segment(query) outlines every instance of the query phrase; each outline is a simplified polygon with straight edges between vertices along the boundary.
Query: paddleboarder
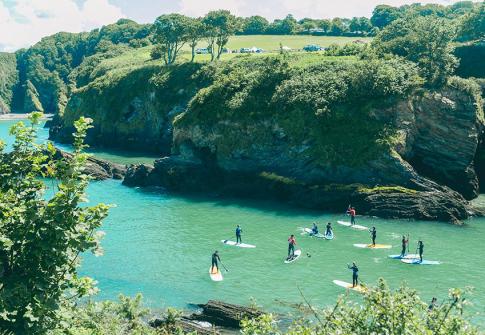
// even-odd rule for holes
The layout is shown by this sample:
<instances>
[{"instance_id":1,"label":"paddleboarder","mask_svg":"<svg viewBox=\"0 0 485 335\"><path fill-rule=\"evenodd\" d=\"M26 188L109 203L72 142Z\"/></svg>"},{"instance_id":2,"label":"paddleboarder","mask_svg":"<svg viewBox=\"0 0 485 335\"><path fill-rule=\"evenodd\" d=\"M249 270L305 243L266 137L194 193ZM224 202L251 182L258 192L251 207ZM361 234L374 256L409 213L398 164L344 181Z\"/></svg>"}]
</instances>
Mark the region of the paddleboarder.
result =
<instances>
[{"instance_id":1,"label":"paddleboarder","mask_svg":"<svg viewBox=\"0 0 485 335\"><path fill-rule=\"evenodd\" d=\"M333 232L332 227L330 222L328 222L326 228L326 232L325 234L326 236L333 235Z\"/></svg>"},{"instance_id":2,"label":"paddleboarder","mask_svg":"<svg viewBox=\"0 0 485 335\"><path fill-rule=\"evenodd\" d=\"M409 238L407 239L403 234L402 241L402 246L401 257L403 257L407 254L406 253L407 246L409 242Z\"/></svg>"},{"instance_id":3,"label":"paddleboarder","mask_svg":"<svg viewBox=\"0 0 485 335\"><path fill-rule=\"evenodd\" d=\"M313 222L312 231L311 235L317 235L319 232L318 227L316 222Z\"/></svg>"},{"instance_id":4,"label":"paddleboarder","mask_svg":"<svg viewBox=\"0 0 485 335\"><path fill-rule=\"evenodd\" d=\"M429 306L428 307L428 312L431 312L433 309L437 307L437 298L435 297L433 297Z\"/></svg>"},{"instance_id":5,"label":"paddleboarder","mask_svg":"<svg viewBox=\"0 0 485 335\"><path fill-rule=\"evenodd\" d=\"M241 232L242 234L242 227L241 229L240 225L237 225L235 233L236 233L236 243L238 244L242 243Z\"/></svg>"},{"instance_id":6,"label":"paddleboarder","mask_svg":"<svg viewBox=\"0 0 485 335\"><path fill-rule=\"evenodd\" d=\"M420 239L418 242L418 247L420 262L424 261L423 260L424 244Z\"/></svg>"},{"instance_id":7,"label":"paddleboarder","mask_svg":"<svg viewBox=\"0 0 485 335\"><path fill-rule=\"evenodd\" d=\"M351 207L348 211L348 212L350 216L351 221L351 225L354 225L355 223L355 221L356 211L354 207Z\"/></svg>"},{"instance_id":8,"label":"paddleboarder","mask_svg":"<svg viewBox=\"0 0 485 335\"><path fill-rule=\"evenodd\" d=\"M211 273L215 274L219 272L218 262L221 262L220 257L217 250L212 254L212 262L211 269ZM216 271L214 271L214 266L216 269Z\"/></svg>"},{"instance_id":9,"label":"paddleboarder","mask_svg":"<svg viewBox=\"0 0 485 335\"><path fill-rule=\"evenodd\" d=\"M375 244L377 232L375 227L373 227L369 230L371 235L372 241L372 246L375 246L376 242Z\"/></svg>"},{"instance_id":10,"label":"paddleboarder","mask_svg":"<svg viewBox=\"0 0 485 335\"><path fill-rule=\"evenodd\" d=\"M355 262L353 262L351 267L349 264L348 265L347 263L348 269L352 270L352 288L358 286L358 272L359 270Z\"/></svg>"},{"instance_id":11,"label":"paddleboarder","mask_svg":"<svg viewBox=\"0 0 485 335\"><path fill-rule=\"evenodd\" d=\"M289 242L288 249L288 255L287 260L289 260L294 257L294 256L296 241L295 237L292 233L288 239L288 244Z\"/></svg>"}]
</instances>

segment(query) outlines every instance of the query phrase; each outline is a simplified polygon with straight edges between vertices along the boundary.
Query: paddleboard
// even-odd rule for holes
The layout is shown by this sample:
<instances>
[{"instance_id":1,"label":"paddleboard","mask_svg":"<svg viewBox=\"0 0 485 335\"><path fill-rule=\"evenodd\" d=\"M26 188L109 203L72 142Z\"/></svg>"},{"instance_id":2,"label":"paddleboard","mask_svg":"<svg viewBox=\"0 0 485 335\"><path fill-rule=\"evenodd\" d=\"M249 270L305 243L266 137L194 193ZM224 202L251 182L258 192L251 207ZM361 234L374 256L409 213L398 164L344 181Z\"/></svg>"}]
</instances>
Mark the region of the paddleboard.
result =
<instances>
[{"instance_id":1,"label":"paddleboard","mask_svg":"<svg viewBox=\"0 0 485 335\"><path fill-rule=\"evenodd\" d=\"M333 233L331 233L326 235L325 234L325 239L330 240L332 240L334 237Z\"/></svg>"},{"instance_id":2,"label":"paddleboard","mask_svg":"<svg viewBox=\"0 0 485 335\"><path fill-rule=\"evenodd\" d=\"M438 261L423 260L421 263L419 259L414 258L412 259L401 259L401 262L408 264L417 265L437 265L442 264Z\"/></svg>"},{"instance_id":3,"label":"paddleboard","mask_svg":"<svg viewBox=\"0 0 485 335\"><path fill-rule=\"evenodd\" d=\"M236 243L235 241L227 240L221 240L221 242L225 244L230 246L234 246L244 248L256 248L256 246L254 245L242 243Z\"/></svg>"},{"instance_id":4,"label":"paddleboard","mask_svg":"<svg viewBox=\"0 0 485 335\"><path fill-rule=\"evenodd\" d=\"M364 226L358 225L351 225L351 223L346 221L337 221L338 224L345 226L350 227L357 230L369 230L369 228Z\"/></svg>"},{"instance_id":5,"label":"paddleboard","mask_svg":"<svg viewBox=\"0 0 485 335\"><path fill-rule=\"evenodd\" d=\"M288 263L287 264L295 261L299 259L301 255L301 250L299 249L297 250L295 250L293 258L289 259L290 260L286 259L285 259L284 263Z\"/></svg>"},{"instance_id":6,"label":"paddleboard","mask_svg":"<svg viewBox=\"0 0 485 335\"><path fill-rule=\"evenodd\" d=\"M363 293L367 291L367 288L361 285L358 285L354 287L352 287L352 284L344 281L337 280L333 280L333 283L341 287L348 289L353 290L360 293Z\"/></svg>"},{"instance_id":7,"label":"paddleboard","mask_svg":"<svg viewBox=\"0 0 485 335\"><path fill-rule=\"evenodd\" d=\"M210 267L209 270L210 277L212 281L222 281L223 279L222 273L221 272L219 268L217 272L218 273L212 272L212 267Z\"/></svg>"},{"instance_id":8,"label":"paddleboard","mask_svg":"<svg viewBox=\"0 0 485 335\"><path fill-rule=\"evenodd\" d=\"M355 247L360 248L378 249L388 249L392 248L392 245L378 244L373 245L371 244L354 244Z\"/></svg>"},{"instance_id":9,"label":"paddleboard","mask_svg":"<svg viewBox=\"0 0 485 335\"><path fill-rule=\"evenodd\" d=\"M415 254L407 254L403 256L399 255L388 255L389 258L396 259L412 259L419 258L419 255Z\"/></svg>"},{"instance_id":10,"label":"paddleboard","mask_svg":"<svg viewBox=\"0 0 485 335\"><path fill-rule=\"evenodd\" d=\"M313 233L312 229L308 228L304 228L303 230L306 234L307 233L312 236L319 238L325 238L325 235L321 234L322 233L314 234Z\"/></svg>"}]
</instances>

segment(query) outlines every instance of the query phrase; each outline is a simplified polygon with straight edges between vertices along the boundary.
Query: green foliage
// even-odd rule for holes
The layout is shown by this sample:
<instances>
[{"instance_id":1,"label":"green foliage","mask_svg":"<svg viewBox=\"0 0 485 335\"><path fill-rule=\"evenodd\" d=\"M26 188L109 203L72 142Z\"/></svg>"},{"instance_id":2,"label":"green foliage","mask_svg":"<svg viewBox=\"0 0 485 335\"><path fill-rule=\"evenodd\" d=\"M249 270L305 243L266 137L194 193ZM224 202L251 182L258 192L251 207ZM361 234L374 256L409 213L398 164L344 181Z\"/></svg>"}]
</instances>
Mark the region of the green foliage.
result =
<instances>
[{"instance_id":1,"label":"green foliage","mask_svg":"<svg viewBox=\"0 0 485 335\"><path fill-rule=\"evenodd\" d=\"M354 56L362 54L367 49L368 45L366 44L350 43L348 43L344 45L333 44L328 47L325 51L325 55L332 56Z\"/></svg>"},{"instance_id":2,"label":"green foliage","mask_svg":"<svg viewBox=\"0 0 485 335\"><path fill-rule=\"evenodd\" d=\"M393 22L382 31L378 35L373 42L373 45L379 54L383 55L388 54L392 54L403 57L419 65L421 74L431 86L438 86L444 84L448 76L453 73L457 65L456 57L453 54L453 47L452 42L455 36L455 29L449 22L444 19L432 17L425 18L420 16L413 19L400 19Z\"/></svg>"},{"instance_id":3,"label":"green foliage","mask_svg":"<svg viewBox=\"0 0 485 335\"><path fill-rule=\"evenodd\" d=\"M18 73L16 69L16 58L14 54L0 52L0 113L5 113L10 112L12 102L13 92L14 86L16 85L18 78Z\"/></svg>"},{"instance_id":4,"label":"green foliage","mask_svg":"<svg viewBox=\"0 0 485 335\"><path fill-rule=\"evenodd\" d=\"M59 324L55 329L48 332L49 335L89 335L93 334L100 335L116 335L120 334L133 335L151 335L159 334L159 332L147 325L142 319L149 315L149 310L142 307L142 297L139 293L133 299L122 295L119 296L118 302L107 301L99 302L88 301L88 302L79 306L73 306L64 308L63 313L63 322Z\"/></svg>"},{"instance_id":5,"label":"green foliage","mask_svg":"<svg viewBox=\"0 0 485 335\"><path fill-rule=\"evenodd\" d=\"M108 206L101 204L91 207L79 206L86 201L85 192L89 179L83 172L88 156L81 152L84 146L82 142L91 120L81 119L76 123L77 129L74 154L72 158L55 161L51 159L55 152L52 144L42 145L35 144L36 132L41 114L34 112L31 116L32 126L27 126L20 122L11 128L11 133L16 139L11 153L0 151L0 253L1 266L0 285L0 329L4 329L20 334L34 334L43 333L57 325L61 317L61 306L70 304L75 299L93 294L96 290L92 279L78 276L77 269L81 253L89 251L99 255L102 251L98 242L103 233L97 231L108 212ZM50 178L56 181L52 195L46 195L46 185L38 176Z\"/></svg>"},{"instance_id":6,"label":"green foliage","mask_svg":"<svg viewBox=\"0 0 485 335\"><path fill-rule=\"evenodd\" d=\"M181 49L189 40L190 26L192 22L189 17L179 14L166 14L157 18L152 28L154 32L154 39L158 44L152 53L152 57L161 55L161 57L167 65L173 64L176 60L177 56Z\"/></svg>"},{"instance_id":7,"label":"green foliage","mask_svg":"<svg viewBox=\"0 0 485 335\"><path fill-rule=\"evenodd\" d=\"M230 128L217 144L218 154L224 155L254 143L263 143L274 140L263 125L268 122L282 127L288 141L296 145L310 142L313 156L320 162L326 164L336 164L340 163L355 164L374 158L389 147L393 132L388 126L372 119L369 114L374 102L381 107L386 100L407 95L412 89L419 86L422 82L418 75L416 66L401 59L378 60L374 59L362 61L346 62L321 61L315 64L302 67L290 67L292 59L284 60L274 57L255 59L241 58L220 66L209 74L214 78L209 86L200 90L191 101L186 112L175 121L176 126L182 128L192 125L214 126L221 122L228 122L243 127L248 126L251 130L251 137L245 140L233 135ZM353 136L341 136L348 133Z\"/></svg>"},{"instance_id":8,"label":"green foliage","mask_svg":"<svg viewBox=\"0 0 485 335\"><path fill-rule=\"evenodd\" d=\"M269 26L269 24L268 20L263 17L259 16L252 16L243 20L242 29L241 33L246 35L263 34L265 33Z\"/></svg>"},{"instance_id":9,"label":"green foliage","mask_svg":"<svg viewBox=\"0 0 485 335\"><path fill-rule=\"evenodd\" d=\"M383 279L380 279L376 288L371 288L364 293L363 304L355 304L347 298L340 298L334 307L323 311L315 311L315 322L311 323L306 320L296 320L285 333L277 327L274 318L270 315L262 316L255 320L244 320L242 334L273 335L285 334L290 335L316 335L339 334L402 334L425 335L431 334L436 335L469 335L478 334L478 330L472 326L463 316L463 310L467 303L468 290L464 291L456 289L449 290L449 300L443 301L441 305L430 308L420 298L415 291L405 286L401 287L395 291L391 290Z\"/></svg>"},{"instance_id":10,"label":"green foliage","mask_svg":"<svg viewBox=\"0 0 485 335\"><path fill-rule=\"evenodd\" d=\"M236 17L226 10L210 11L202 20L205 27L207 41L208 43L208 48L211 54L211 60L219 59L228 41L230 36L235 34L238 29L238 24L239 22Z\"/></svg>"},{"instance_id":11,"label":"green foliage","mask_svg":"<svg viewBox=\"0 0 485 335\"><path fill-rule=\"evenodd\" d=\"M462 77L469 78L467 77L485 78L485 62L482 60L485 59L485 41L476 41L478 42L464 44L459 46L455 48L454 54L459 60L459 65L456 70L456 74Z\"/></svg>"},{"instance_id":12,"label":"green foliage","mask_svg":"<svg viewBox=\"0 0 485 335\"><path fill-rule=\"evenodd\" d=\"M460 31L460 40L466 40L485 39L485 4L483 1L479 6L469 13L464 17Z\"/></svg>"}]
</instances>

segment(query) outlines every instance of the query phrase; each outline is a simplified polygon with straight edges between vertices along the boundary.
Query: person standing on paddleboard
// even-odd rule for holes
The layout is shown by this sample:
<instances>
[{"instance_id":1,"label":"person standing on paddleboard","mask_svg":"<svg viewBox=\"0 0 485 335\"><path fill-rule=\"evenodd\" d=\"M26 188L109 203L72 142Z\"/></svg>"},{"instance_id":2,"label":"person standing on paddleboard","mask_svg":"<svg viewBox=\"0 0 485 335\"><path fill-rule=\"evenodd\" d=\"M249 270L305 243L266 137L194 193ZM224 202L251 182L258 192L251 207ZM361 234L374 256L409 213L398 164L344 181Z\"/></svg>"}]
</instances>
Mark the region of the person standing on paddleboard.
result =
<instances>
[{"instance_id":1,"label":"person standing on paddleboard","mask_svg":"<svg viewBox=\"0 0 485 335\"><path fill-rule=\"evenodd\" d=\"M350 217L351 221L351 225L354 225L355 223L355 221L356 211L354 207L352 207L348 210Z\"/></svg>"},{"instance_id":2,"label":"person standing on paddleboard","mask_svg":"<svg viewBox=\"0 0 485 335\"><path fill-rule=\"evenodd\" d=\"M241 232L242 234L242 227L241 229L240 225L237 225L235 233L236 233L236 243L238 244L242 243Z\"/></svg>"},{"instance_id":3,"label":"person standing on paddleboard","mask_svg":"<svg viewBox=\"0 0 485 335\"><path fill-rule=\"evenodd\" d=\"M351 267L348 263L347 265L350 270L352 270L352 288L358 286L358 272L359 270L355 262L353 262Z\"/></svg>"},{"instance_id":4,"label":"person standing on paddleboard","mask_svg":"<svg viewBox=\"0 0 485 335\"><path fill-rule=\"evenodd\" d=\"M219 272L218 262L220 262L220 258L217 250L212 254L212 258L211 273L213 273L214 274ZM216 269L216 271L214 271L214 266Z\"/></svg>"},{"instance_id":5,"label":"person standing on paddleboard","mask_svg":"<svg viewBox=\"0 0 485 335\"><path fill-rule=\"evenodd\" d=\"M406 249L409 242L409 239L405 239L407 238L403 235L402 240L402 246L401 257L404 257L406 253Z\"/></svg>"},{"instance_id":6,"label":"person standing on paddleboard","mask_svg":"<svg viewBox=\"0 0 485 335\"><path fill-rule=\"evenodd\" d=\"M288 256L287 258L288 260L294 257L295 248L296 242L295 236L292 234L288 239L288 244L289 242L288 249Z\"/></svg>"},{"instance_id":7,"label":"person standing on paddleboard","mask_svg":"<svg viewBox=\"0 0 485 335\"><path fill-rule=\"evenodd\" d=\"M418 242L418 248L420 260L421 263L423 260L424 244L420 239Z\"/></svg>"},{"instance_id":8,"label":"person standing on paddleboard","mask_svg":"<svg viewBox=\"0 0 485 335\"><path fill-rule=\"evenodd\" d=\"M326 236L333 235L332 226L331 228L331 224L332 223L328 222L326 228L326 232L325 234Z\"/></svg>"},{"instance_id":9,"label":"person standing on paddleboard","mask_svg":"<svg viewBox=\"0 0 485 335\"><path fill-rule=\"evenodd\" d=\"M372 246L375 246L376 242L375 244L377 233L376 229L377 228L373 227L369 230L371 235L372 241Z\"/></svg>"}]
</instances>

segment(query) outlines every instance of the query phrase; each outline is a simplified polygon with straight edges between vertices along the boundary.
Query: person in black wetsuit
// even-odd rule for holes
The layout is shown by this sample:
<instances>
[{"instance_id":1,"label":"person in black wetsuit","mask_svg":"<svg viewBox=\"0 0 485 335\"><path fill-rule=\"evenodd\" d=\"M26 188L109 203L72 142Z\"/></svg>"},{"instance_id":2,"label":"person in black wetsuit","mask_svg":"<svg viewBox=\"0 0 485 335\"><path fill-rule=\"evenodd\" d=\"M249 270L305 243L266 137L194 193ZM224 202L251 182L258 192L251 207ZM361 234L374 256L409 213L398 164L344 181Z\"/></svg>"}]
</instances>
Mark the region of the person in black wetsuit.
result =
<instances>
[{"instance_id":1,"label":"person in black wetsuit","mask_svg":"<svg viewBox=\"0 0 485 335\"><path fill-rule=\"evenodd\" d=\"M319 230L316 222L313 222L312 230L311 235L317 235L319 232Z\"/></svg>"},{"instance_id":2,"label":"person in black wetsuit","mask_svg":"<svg viewBox=\"0 0 485 335\"><path fill-rule=\"evenodd\" d=\"M325 236L326 234L326 236L333 235L333 231L331 225L330 221L329 223L328 221L326 228Z\"/></svg>"},{"instance_id":3,"label":"person in black wetsuit","mask_svg":"<svg viewBox=\"0 0 485 335\"><path fill-rule=\"evenodd\" d=\"M421 240L419 241L418 242L418 248L420 260L421 263L423 260L424 244Z\"/></svg>"},{"instance_id":4,"label":"person in black wetsuit","mask_svg":"<svg viewBox=\"0 0 485 335\"><path fill-rule=\"evenodd\" d=\"M402 238L402 246L401 257L404 257L406 254L406 249L409 242L409 239L405 239L407 238L404 236Z\"/></svg>"},{"instance_id":5,"label":"person in black wetsuit","mask_svg":"<svg viewBox=\"0 0 485 335\"><path fill-rule=\"evenodd\" d=\"M375 227L372 227L370 230L370 232L372 240L372 245L375 246L376 242L375 244L377 232Z\"/></svg>"},{"instance_id":6,"label":"person in black wetsuit","mask_svg":"<svg viewBox=\"0 0 485 335\"><path fill-rule=\"evenodd\" d=\"M437 307L437 298L435 297L433 297L429 306L428 307L428 312L431 312L433 309Z\"/></svg>"},{"instance_id":7,"label":"person in black wetsuit","mask_svg":"<svg viewBox=\"0 0 485 335\"><path fill-rule=\"evenodd\" d=\"M292 234L288 239L288 255L287 260L289 260L293 258L294 256L296 241L295 236Z\"/></svg>"},{"instance_id":8,"label":"person in black wetsuit","mask_svg":"<svg viewBox=\"0 0 485 335\"><path fill-rule=\"evenodd\" d=\"M212 255L212 262L211 269L211 273L215 273L219 272L218 262L220 262L220 258L217 249ZM214 266L216 269L216 271L214 271Z\"/></svg>"},{"instance_id":9,"label":"person in black wetsuit","mask_svg":"<svg viewBox=\"0 0 485 335\"><path fill-rule=\"evenodd\" d=\"M354 287L358 286L358 272L359 270L355 262L353 262L351 267L348 263L347 265L350 270L352 270L353 274L352 275L352 287Z\"/></svg>"},{"instance_id":10,"label":"person in black wetsuit","mask_svg":"<svg viewBox=\"0 0 485 335\"><path fill-rule=\"evenodd\" d=\"M242 243L241 232L242 234L242 227L241 229L240 225L237 225L236 229L235 233L236 231L236 243L238 244Z\"/></svg>"}]
</instances>

